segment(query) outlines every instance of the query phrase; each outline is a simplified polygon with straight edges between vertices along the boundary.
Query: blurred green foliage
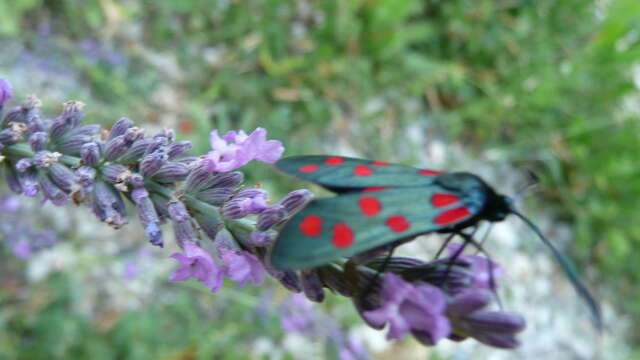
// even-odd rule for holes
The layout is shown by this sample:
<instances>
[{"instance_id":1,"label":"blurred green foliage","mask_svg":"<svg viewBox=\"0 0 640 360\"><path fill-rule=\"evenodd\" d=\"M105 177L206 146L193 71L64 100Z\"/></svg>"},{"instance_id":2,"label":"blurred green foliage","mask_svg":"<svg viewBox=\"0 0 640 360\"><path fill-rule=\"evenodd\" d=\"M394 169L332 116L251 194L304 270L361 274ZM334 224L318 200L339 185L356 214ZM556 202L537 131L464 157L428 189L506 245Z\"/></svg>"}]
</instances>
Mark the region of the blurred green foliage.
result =
<instances>
[{"instance_id":1,"label":"blurred green foliage","mask_svg":"<svg viewBox=\"0 0 640 360\"><path fill-rule=\"evenodd\" d=\"M289 154L329 152L342 143L368 157L407 161L415 155L403 140L409 125L424 133L433 128L473 149L500 149L505 161L535 169L543 178L544 211L554 211L558 217L573 224L577 234L573 256L584 264L595 264L621 299L640 297L640 274L635 267L636 246L640 246L640 218L637 214L640 192L638 91L633 84L632 66L640 59L640 3L636 0L541 0L330 0L318 2L299 0L208 1L18 0L0 3L0 35L23 42L26 50L36 51L43 38L68 55L65 59L92 91L90 113L107 123L124 114L138 120L159 121L168 113L175 114L176 126L204 152L209 144L206 135L213 126L221 129L267 127L271 137L285 140ZM88 57L78 44L87 39L122 56L125 62L113 63ZM175 98L174 105L152 98L165 86ZM640 303L620 300L627 311L640 316ZM42 23L51 27L51 35L42 36ZM636 104L635 113L624 104Z\"/></svg>"}]
</instances>

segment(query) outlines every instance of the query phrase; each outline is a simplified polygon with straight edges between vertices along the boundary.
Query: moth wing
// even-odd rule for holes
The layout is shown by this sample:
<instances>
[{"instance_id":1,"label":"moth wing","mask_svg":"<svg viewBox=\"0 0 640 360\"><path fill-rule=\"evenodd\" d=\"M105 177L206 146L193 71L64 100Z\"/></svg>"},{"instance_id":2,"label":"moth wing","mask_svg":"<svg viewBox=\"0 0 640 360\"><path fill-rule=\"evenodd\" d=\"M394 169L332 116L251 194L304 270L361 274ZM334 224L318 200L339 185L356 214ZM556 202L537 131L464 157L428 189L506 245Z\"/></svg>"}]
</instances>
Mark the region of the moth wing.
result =
<instances>
[{"instance_id":1,"label":"moth wing","mask_svg":"<svg viewBox=\"0 0 640 360\"><path fill-rule=\"evenodd\" d=\"M443 229L451 228L476 216L484 204L478 197L469 197L449 191L438 185L425 187L396 188L372 192L353 192L330 198L315 200L286 223L280 233L273 250L271 260L273 265L280 269L291 269L312 268L402 239L410 238L422 234Z\"/></svg>"},{"instance_id":2,"label":"moth wing","mask_svg":"<svg viewBox=\"0 0 640 360\"><path fill-rule=\"evenodd\" d=\"M320 155L291 156L277 161L275 165L279 170L303 180L313 182L335 192L345 192L359 189L389 187L414 187L432 184L439 172L431 170L420 169L409 166L388 163L384 162L345 157Z\"/></svg>"}]
</instances>

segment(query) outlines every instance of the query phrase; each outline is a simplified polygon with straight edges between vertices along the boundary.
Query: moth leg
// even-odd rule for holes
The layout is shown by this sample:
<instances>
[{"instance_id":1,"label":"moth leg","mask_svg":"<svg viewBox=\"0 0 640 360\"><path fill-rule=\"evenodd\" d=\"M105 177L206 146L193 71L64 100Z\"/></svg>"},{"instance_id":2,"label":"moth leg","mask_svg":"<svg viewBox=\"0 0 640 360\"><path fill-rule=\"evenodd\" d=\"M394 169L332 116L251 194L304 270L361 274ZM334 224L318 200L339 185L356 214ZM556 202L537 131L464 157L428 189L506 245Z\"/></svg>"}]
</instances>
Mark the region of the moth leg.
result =
<instances>
[{"instance_id":1,"label":"moth leg","mask_svg":"<svg viewBox=\"0 0 640 360\"><path fill-rule=\"evenodd\" d=\"M468 234L460 233L460 236L465 239L465 243L461 248L462 250L465 244L470 244L477 249L477 253L482 253L486 258L487 262L487 266L489 273L489 287L495 298L499 308L502 309L502 303L500 297L497 292L497 288L494 277L493 272L493 268L492 266L493 262L488 252L483 248L482 243L486 238L486 235L480 243L476 241ZM454 261L452 260L450 264Z\"/></svg>"},{"instance_id":2,"label":"moth leg","mask_svg":"<svg viewBox=\"0 0 640 360\"><path fill-rule=\"evenodd\" d=\"M437 260L440 256L444 250L451 241L456 234L457 233L451 233L446 239L437 252L433 260Z\"/></svg>"},{"instance_id":3,"label":"moth leg","mask_svg":"<svg viewBox=\"0 0 640 360\"><path fill-rule=\"evenodd\" d=\"M366 297L373 289L381 273L385 271L394 252L398 245L396 244L391 244L387 253L383 262L376 272L374 276L369 281L363 292L361 294L362 297Z\"/></svg>"}]
</instances>

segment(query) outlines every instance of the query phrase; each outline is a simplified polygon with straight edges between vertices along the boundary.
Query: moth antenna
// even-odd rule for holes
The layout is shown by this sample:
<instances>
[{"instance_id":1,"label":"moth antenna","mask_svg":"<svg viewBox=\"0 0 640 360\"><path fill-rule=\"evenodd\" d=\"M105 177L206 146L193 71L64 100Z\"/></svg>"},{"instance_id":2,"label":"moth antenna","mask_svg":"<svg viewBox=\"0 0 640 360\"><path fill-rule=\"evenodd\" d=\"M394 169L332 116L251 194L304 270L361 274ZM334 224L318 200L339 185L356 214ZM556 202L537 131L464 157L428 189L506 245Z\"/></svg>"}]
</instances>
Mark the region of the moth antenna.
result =
<instances>
[{"instance_id":1,"label":"moth antenna","mask_svg":"<svg viewBox=\"0 0 640 360\"><path fill-rule=\"evenodd\" d=\"M587 304L592 315L595 326L600 333L603 325L600 307L584 284L579 278L573 266L569 260L543 235L541 230L530 220L522 214L511 208L511 212L523 221L537 234L544 244L548 247L575 289L579 295Z\"/></svg>"}]
</instances>

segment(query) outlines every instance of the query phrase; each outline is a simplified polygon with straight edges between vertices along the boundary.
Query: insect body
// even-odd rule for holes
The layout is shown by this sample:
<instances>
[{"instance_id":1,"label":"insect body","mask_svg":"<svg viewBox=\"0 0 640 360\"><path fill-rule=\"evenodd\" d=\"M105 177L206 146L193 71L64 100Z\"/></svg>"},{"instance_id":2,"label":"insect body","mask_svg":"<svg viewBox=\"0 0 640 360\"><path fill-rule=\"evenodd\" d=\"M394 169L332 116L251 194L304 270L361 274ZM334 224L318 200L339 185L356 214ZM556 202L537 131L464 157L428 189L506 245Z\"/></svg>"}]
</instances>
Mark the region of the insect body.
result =
<instances>
[{"instance_id":1,"label":"insect body","mask_svg":"<svg viewBox=\"0 0 640 360\"><path fill-rule=\"evenodd\" d=\"M510 202L508 198L498 194L477 176L467 173L442 173L405 166L352 158L320 156L301 156L282 159L275 166L287 173L319 184L341 194L337 197L315 200L288 222L281 232L272 256L272 262L277 268L294 269L315 267L339 258L351 256L367 250L429 232L454 232L475 224L481 220L500 221L510 213Z\"/></svg>"},{"instance_id":2,"label":"insect body","mask_svg":"<svg viewBox=\"0 0 640 360\"><path fill-rule=\"evenodd\" d=\"M600 321L599 308L564 256L547 240L533 223L514 209L508 197L498 194L480 178L470 173L445 173L383 162L344 157L312 155L283 158L276 163L276 167L286 173L307 181L311 181L339 194L335 197L314 200L285 224L280 233L272 252L271 261L274 266L281 269L296 269L313 268L344 257L349 257L368 250L409 239L429 232L458 233L464 228L475 225L481 220L502 221L510 214L518 216L530 226L550 249L581 297L585 299L594 315L598 328Z\"/></svg>"}]
</instances>

